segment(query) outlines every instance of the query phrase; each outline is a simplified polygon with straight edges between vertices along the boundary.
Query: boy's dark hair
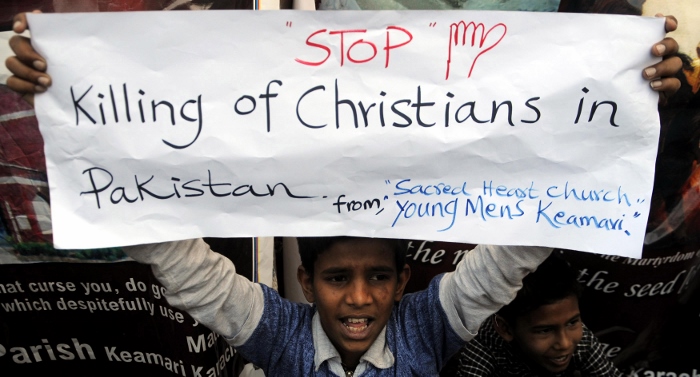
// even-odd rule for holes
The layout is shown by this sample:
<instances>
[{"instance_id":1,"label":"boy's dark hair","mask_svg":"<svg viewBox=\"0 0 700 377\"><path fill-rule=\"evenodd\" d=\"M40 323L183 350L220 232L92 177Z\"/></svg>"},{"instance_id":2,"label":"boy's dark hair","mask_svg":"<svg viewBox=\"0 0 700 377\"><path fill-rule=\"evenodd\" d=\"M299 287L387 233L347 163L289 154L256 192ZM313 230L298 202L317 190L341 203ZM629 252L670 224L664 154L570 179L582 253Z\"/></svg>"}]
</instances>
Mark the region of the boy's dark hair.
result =
<instances>
[{"instance_id":1,"label":"boy's dark hair","mask_svg":"<svg viewBox=\"0 0 700 377\"><path fill-rule=\"evenodd\" d=\"M355 237L339 236L341 237L298 237L297 239L302 265L311 278L313 278L314 272L314 264L320 254L329 249L336 243L345 242L361 238ZM398 273L402 270L406 262L406 253L408 248L408 244L405 240L395 239L378 239L387 243L394 253L394 257L396 268Z\"/></svg>"},{"instance_id":2,"label":"boy's dark hair","mask_svg":"<svg viewBox=\"0 0 700 377\"><path fill-rule=\"evenodd\" d=\"M559 256L553 253L533 272L523 279L523 286L517 294L515 299L510 303L499 310L498 314L502 317L512 326L514 326L518 317L525 315L544 305L548 305L573 295L580 299L583 289L577 278L577 274L570 264Z\"/></svg>"}]
</instances>

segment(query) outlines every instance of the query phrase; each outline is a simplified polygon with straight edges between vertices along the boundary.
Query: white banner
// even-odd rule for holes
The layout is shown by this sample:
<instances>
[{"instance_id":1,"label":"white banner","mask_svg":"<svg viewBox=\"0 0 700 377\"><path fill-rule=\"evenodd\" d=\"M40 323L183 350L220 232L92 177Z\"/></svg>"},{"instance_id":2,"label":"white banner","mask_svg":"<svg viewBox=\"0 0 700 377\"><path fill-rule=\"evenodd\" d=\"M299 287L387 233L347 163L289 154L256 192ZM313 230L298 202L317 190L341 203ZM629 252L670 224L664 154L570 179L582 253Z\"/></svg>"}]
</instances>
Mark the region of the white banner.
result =
<instances>
[{"instance_id":1,"label":"white banner","mask_svg":"<svg viewBox=\"0 0 700 377\"><path fill-rule=\"evenodd\" d=\"M424 239L476 243L541 245L628 256L640 256L649 209L659 128L655 94L641 76L642 69L654 63L650 46L664 37L663 19L624 16L462 11L345 12L296 12L212 11L29 15L35 46L47 59L54 86L36 98L37 114L46 145L55 243L59 248L85 248L136 244L205 236L299 236L344 235Z\"/></svg>"}]
</instances>

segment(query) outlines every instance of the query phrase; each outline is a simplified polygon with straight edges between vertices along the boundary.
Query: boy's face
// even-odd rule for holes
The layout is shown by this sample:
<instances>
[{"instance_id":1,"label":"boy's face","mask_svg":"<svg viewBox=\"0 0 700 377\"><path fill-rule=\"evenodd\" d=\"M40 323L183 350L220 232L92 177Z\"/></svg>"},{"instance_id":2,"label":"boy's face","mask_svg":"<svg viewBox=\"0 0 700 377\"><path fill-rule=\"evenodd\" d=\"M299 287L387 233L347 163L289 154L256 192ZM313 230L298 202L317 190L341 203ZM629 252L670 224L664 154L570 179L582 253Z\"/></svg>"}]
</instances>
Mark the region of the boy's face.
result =
<instances>
[{"instance_id":1,"label":"boy's face","mask_svg":"<svg viewBox=\"0 0 700 377\"><path fill-rule=\"evenodd\" d=\"M399 301L410 274L408 266L397 272L393 251L387 242L377 239L353 239L333 244L330 248L319 255L314 265L314 275L312 279L300 266L298 277L308 301L316 304L322 327L333 344L339 352L344 363L357 363L359 359L375 340L388 321L395 301Z\"/></svg>"},{"instance_id":2,"label":"boy's face","mask_svg":"<svg viewBox=\"0 0 700 377\"><path fill-rule=\"evenodd\" d=\"M577 296L573 295L551 304L542 306L526 315L517 318L514 328L510 329L511 339L526 355L530 360L549 371L555 373L564 371L570 363L575 349L582 337L583 331ZM505 336L506 340L510 340Z\"/></svg>"}]
</instances>

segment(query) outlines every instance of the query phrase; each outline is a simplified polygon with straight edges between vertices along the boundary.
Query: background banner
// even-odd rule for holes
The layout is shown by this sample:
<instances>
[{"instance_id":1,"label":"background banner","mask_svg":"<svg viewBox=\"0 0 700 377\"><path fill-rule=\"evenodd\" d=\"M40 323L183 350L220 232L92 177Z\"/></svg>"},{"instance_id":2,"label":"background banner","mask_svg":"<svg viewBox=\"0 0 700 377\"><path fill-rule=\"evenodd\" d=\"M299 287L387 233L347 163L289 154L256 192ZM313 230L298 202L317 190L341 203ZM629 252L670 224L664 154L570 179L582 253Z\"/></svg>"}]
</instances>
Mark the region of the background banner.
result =
<instances>
[{"instance_id":1,"label":"background banner","mask_svg":"<svg viewBox=\"0 0 700 377\"><path fill-rule=\"evenodd\" d=\"M53 263L0 265L0 367L6 376L33 375L62 375L61 371L68 371L75 376L122 376L132 373L171 376L216 376L239 375L233 369L242 369L243 364L234 368L235 350L216 334L198 324L185 313L169 306L163 297L164 290L153 277L148 266L131 262L78 264Z\"/></svg>"}]
</instances>

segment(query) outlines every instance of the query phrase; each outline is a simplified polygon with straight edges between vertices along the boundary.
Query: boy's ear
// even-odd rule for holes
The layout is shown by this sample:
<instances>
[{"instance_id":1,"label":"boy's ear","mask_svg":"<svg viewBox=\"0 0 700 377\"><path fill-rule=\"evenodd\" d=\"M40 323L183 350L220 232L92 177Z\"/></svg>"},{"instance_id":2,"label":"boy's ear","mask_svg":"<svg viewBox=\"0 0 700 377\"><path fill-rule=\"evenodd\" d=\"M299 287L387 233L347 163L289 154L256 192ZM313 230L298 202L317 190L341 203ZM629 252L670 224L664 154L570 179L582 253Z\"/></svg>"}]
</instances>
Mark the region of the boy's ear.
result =
<instances>
[{"instance_id":1,"label":"boy's ear","mask_svg":"<svg viewBox=\"0 0 700 377\"><path fill-rule=\"evenodd\" d=\"M505 319L499 315L495 315L493 318L493 326L495 330L505 341L509 342L514 339L514 335L513 330Z\"/></svg>"},{"instance_id":2,"label":"boy's ear","mask_svg":"<svg viewBox=\"0 0 700 377\"><path fill-rule=\"evenodd\" d=\"M314 304L315 299L313 287L313 277L308 274L304 267L300 265L297 272L297 277L298 281L302 288L303 293L307 301Z\"/></svg>"},{"instance_id":3,"label":"boy's ear","mask_svg":"<svg viewBox=\"0 0 700 377\"><path fill-rule=\"evenodd\" d=\"M410 266L407 264L405 264L402 270L398 274L397 287L394 300L396 302L400 301L404 293L405 288L407 283L410 278L411 272Z\"/></svg>"}]
</instances>

